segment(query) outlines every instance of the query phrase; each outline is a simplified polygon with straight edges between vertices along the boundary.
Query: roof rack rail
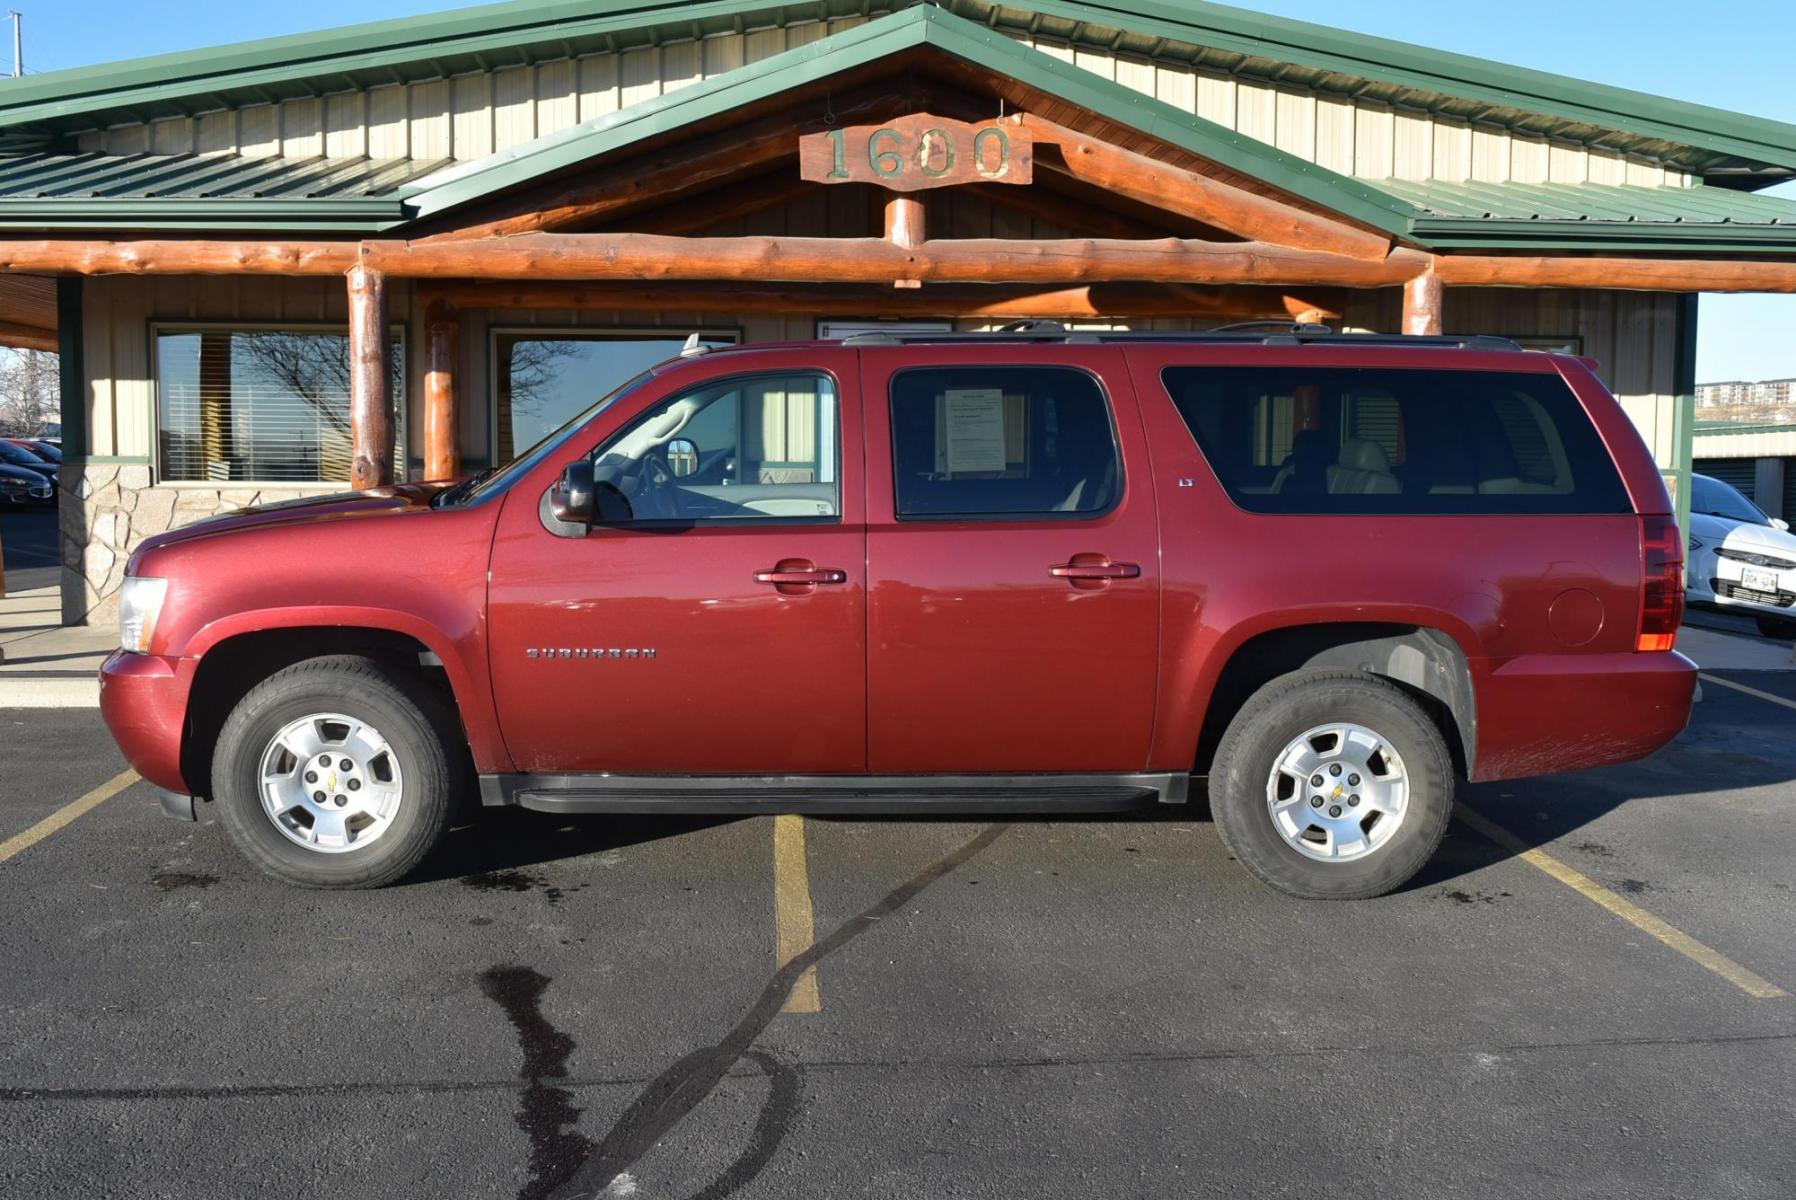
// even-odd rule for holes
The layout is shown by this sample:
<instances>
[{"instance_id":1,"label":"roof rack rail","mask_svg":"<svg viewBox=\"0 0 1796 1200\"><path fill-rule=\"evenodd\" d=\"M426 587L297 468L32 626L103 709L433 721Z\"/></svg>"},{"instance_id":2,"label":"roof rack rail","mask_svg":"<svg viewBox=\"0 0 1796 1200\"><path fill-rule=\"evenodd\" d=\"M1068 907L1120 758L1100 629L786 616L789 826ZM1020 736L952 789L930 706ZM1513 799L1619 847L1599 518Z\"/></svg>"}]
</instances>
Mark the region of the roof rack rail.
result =
<instances>
[{"instance_id":1,"label":"roof rack rail","mask_svg":"<svg viewBox=\"0 0 1796 1200\"><path fill-rule=\"evenodd\" d=\"M1247 322L1195 333L1068 331L1058 321L1019 321L990 332L921 332L877 331L854 334L838 339L843 346L890 346L936 344L975 344L995 342L1054 344L1171 343L1186 344L1377 346L1399 346L1521 353L1523 347L1509 338L1487 335L1413 335L1336 332L1324 325L1268 321Z\"/></svg>"}]
</instances>

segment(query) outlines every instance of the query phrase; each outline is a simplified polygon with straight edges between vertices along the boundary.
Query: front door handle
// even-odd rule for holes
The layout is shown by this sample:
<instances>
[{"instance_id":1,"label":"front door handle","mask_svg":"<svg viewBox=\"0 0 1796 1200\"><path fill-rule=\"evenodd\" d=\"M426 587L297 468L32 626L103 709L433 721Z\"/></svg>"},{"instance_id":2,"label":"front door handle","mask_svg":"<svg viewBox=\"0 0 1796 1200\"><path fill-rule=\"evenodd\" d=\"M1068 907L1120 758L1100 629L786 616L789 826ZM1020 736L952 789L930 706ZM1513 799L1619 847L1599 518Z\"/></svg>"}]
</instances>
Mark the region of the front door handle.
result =
<instances>
[{"instance_id":1,"label":"front door handle","mask_svg":"<svg viewBox=\"0 0 1796 1200\"><path fill-rule=\"evenodd\" d=\"M1102 554L1082 554L1074 556L1069 562L1049 567L1051 577L1068 580L1075 588L1088 589L1105 587L1111 580L1139 578L1141 571L1139 564L1114 561Z\"/></svg>"},{"instance_id":2,"label":"front door handle","mask_svg":"<svg viewBox=\"0 0 1796 1200\"><path fill-rule=\"evenodd\" d=\"M847 582L848 576L845 570L818 567L809 560L801 559L782 560L773 568L755 572L753 576L755 582L774 586L781 594L794 595L810 593L819 585L839 585Z\"/></svg>"}]
</instances>

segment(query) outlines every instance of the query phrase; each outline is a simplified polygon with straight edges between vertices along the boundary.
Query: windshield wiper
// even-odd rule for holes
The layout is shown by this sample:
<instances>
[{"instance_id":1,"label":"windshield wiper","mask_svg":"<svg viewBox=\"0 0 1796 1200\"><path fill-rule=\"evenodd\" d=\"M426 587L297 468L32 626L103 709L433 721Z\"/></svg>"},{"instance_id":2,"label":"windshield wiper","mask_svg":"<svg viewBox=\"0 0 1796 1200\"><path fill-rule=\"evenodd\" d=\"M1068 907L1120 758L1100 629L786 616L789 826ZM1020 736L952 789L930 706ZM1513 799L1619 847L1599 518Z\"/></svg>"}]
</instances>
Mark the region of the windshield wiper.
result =
<instances>
[{"instance_id":1,"label":"windshield wiper","mask_svg":"<svg viewBox=\"0 0 1796 1200\"><path fill-rule=\"evenodd\" d=\"M489 467L477 472L440 493L431 502L432 508L448 506L457 502L472 489L498 472L499 467Z\"/></svg>"}]
</instances>

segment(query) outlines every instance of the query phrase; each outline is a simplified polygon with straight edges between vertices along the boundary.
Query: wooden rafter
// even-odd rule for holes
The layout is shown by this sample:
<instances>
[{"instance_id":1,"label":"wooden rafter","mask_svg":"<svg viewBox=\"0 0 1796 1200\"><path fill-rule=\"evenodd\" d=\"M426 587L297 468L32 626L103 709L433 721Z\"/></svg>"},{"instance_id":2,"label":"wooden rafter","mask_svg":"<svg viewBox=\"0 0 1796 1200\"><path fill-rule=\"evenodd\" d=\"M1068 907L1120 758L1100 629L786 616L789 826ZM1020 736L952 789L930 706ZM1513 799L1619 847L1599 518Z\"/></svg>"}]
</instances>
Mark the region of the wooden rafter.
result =
<instances>
[{"instance_id":1,"label":"wooden rafter","mask_svg":"<svg viewBox=\"0 0 1796 1200\"><path fill-rule=\"evenodd\" d=\"M694 235L787 204L815 190L818 186L795 176L777 170L750 179L735 181L690 199L679 205L620 219L619 223L627 225L628 231L673 236Z\"/></svg>"},{"instance_id":2,"label":"wooden rafter","mask_svg":"<svg viewBox=\"0 0 1796 1200\"><path fill-rule=\"evenodd\" d=\"M646 208L671 208L731 180L755 174L784 159L796 159L798 135L821 122L800 120L789 113L778 113L636 158L601 167L598 178L587 177L520 193L506 200L506 215L483 220L436 235L448 241L566 230L614 220ZM837 120L848 120L891 109L891 96L870 92L854 99L837 101L834 111Z\"/></svg>"},{"instance_id":3,"label":"wooden rafter","mask_svg":"<svg viewBox=\"0 0 1796 1200\"><path fill-rule=\"evenodd\" d=\"M896 293L877 287L680 286L676 284L451 282L429 289L429 296L468 309L683 313L694 314L750 311L767 315L866 316L1014 319L1031 317L1069 319L1164 317L1228 320L1293 318L1306 314L1332 319L1343 313L1347 294L1336 288L1193 287L1110 284L1043 289L973 286L946 286Z\"/></svg>"},{"instance_id":4,"label":"wooden rafter","mask_svg":"<svg viewBox=\"0 0 1796 1200\"><path fill-rule=\"evenodd\" d=\"M1316 250L1367 260L1382 259L1390 251L1391 239L1233 185L1096 139L1033 115L1019 114L1013 119L1031 130L1037 145L1057 144L1061 158L1039 155L1038 166L1058 171L1121 196L1184 216L1247 238L1289 248Z\"/></svg>"}]
</instances>

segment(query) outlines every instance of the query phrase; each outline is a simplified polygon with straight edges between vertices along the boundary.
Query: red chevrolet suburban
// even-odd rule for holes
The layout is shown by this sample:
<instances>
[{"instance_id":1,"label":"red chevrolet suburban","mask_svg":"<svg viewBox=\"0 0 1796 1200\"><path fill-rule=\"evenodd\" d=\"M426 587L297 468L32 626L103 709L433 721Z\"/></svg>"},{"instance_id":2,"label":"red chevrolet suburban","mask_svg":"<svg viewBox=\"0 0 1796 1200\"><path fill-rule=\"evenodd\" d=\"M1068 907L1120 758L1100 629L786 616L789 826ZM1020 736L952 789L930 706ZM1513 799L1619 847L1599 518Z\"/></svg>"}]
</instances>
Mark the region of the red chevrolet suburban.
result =
<instances>
[{"instance_id":1,"label":"red chevrolet suburban","mask_svg":"<svg viewBox=\"0 0 1796 1200\"><path fill-rule=\"evenodd\" d=\"M102 709L125 755L180 817L208 799L243 853L282 880L329 888L396 882L430 854L463 804L514 805L557 813L1055 813L1184 803L1197 775L1228 849L1263 882L1304 898L1368 898L1402 885L1433 854L1449 821L1455 779L1498 780L1618 762L1652 753L1686 726L1696 669L1672 648L1682 612L1682 543L1660 474L1632 424L1580 358L1524 352L1504 340L1335 335L1312 327L1185 336L1070 333L1041 324L997 335L892 335L690 352L634 378L510 464L457 483L412 484L244 510L148 540L132 559L122 603L123 647L103 667Z\"/></svg>"}]
</instances>

